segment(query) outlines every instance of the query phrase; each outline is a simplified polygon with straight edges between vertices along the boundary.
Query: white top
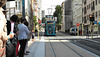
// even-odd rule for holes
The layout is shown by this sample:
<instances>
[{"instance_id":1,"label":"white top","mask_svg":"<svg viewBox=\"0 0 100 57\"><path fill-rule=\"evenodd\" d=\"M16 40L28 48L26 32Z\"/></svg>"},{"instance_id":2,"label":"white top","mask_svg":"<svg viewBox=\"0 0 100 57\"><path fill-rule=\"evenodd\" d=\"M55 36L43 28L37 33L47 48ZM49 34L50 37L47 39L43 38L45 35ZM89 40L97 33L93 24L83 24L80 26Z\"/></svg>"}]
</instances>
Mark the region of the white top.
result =
<instances>
[{"instance_id":1,"label":"white top","mask_svg":"<svg viewBox=\"0 0 100 57\"><path fill-rule=\"evenodd\" d=\"M4 41L7 36L6 23L7 22L5 16L2 11L2 8L0 8L0 39L2 35L3 37L3 39ZM2 40L0 40L0 49L2 45Z\"/></svg>"}]
</instances>

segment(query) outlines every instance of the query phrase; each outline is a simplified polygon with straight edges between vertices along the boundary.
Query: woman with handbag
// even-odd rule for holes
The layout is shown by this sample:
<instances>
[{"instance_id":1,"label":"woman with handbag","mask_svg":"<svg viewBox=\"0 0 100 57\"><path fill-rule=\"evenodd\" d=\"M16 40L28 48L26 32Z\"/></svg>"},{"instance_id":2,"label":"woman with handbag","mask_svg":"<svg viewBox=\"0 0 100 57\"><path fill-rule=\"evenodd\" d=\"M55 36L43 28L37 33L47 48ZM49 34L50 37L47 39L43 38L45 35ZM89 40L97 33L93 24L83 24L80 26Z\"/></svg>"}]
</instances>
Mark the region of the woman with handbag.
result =
<instances>
[{"instance_id":1,"label":"woman with handbag","mask_svg":"<svg viewBox=\"0 0 100 57\"><path fill-rule=\"evenodd\" d=\"M6 19L4 13L2 11L2 6L4 6L6 1L7 0L0 0L0 57L5 57L6 56L5 53L5 46L6 40L7 40L14 37L14 33L11 33L7 36L6 23Z\"/></svg>"},{"instance_id":2,"label":"woman with handbag","mask_svg":"<svg viewBox=\"0 0 100 57\"><path fill-rule=\"evenodd\" d=\"M8 19L7 24L7 31L8 33L6 34L9 34L13 32L15 33L15 35L12 39L8 39L10 40L6 42L6 54L7 56L5 57L16 57L16 48L18 40L17 31L18 31L17 24L18 16L16 15L12 15L10 18L10 22ZM7 43L10 42L9 44Z\"/></svg>"}]
</instances>

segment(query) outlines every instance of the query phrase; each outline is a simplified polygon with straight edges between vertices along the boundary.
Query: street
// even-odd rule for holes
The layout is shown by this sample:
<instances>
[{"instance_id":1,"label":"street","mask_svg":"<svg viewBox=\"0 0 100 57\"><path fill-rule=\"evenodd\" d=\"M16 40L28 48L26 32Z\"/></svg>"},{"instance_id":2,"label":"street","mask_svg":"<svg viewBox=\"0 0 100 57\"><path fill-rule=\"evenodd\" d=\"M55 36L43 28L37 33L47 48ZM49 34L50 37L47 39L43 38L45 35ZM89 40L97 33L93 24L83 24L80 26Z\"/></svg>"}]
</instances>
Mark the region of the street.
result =
<instances>
[{"instance_id":1,"label":"street","mask_svg":"<svg viewBox=\"0 0 100 57\"><path fill-rule=\"evenodd\" d=\"M100 55L100 50L99 52L100 48L99 50L100 45L99 40L97 41L95 40L100 38L94 38L93 40L89 39L86 39L86 36L81 37L83 36L76 36L70 35L67 33L62 32L58 32L57 31L56 36L46 36L42 35L45 33L41 31L39 34L40 34L39 38L38 40L38 36L36 33L35 40L33 43L31 42L29 47L28 50L30 51L29 55L25 55L25 57L99 57Z\"/></svg>"}]
</instances>

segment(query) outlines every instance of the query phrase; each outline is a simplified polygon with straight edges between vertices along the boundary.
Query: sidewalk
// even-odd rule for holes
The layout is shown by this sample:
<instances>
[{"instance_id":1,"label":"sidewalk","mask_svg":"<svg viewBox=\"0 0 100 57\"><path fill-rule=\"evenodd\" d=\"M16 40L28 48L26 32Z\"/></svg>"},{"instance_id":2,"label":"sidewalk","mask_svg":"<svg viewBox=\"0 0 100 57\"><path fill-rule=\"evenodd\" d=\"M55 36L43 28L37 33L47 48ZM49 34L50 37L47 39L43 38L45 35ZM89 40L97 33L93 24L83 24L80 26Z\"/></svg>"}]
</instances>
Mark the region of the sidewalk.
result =
<instances>
[{"instance_id":1,"label":"sidewalk","mask_svg":"<svg viewBox=\"0 0 100 57\"><path fill-rule=\"evenodd\" d=\"M45 57L45 43L41 40L38 39L38 37L35 37L35 39L33 43L31 39L28 43L28 50L30 51L29 55L24 55L24 57Z\"/></svg>"}]
</instances>

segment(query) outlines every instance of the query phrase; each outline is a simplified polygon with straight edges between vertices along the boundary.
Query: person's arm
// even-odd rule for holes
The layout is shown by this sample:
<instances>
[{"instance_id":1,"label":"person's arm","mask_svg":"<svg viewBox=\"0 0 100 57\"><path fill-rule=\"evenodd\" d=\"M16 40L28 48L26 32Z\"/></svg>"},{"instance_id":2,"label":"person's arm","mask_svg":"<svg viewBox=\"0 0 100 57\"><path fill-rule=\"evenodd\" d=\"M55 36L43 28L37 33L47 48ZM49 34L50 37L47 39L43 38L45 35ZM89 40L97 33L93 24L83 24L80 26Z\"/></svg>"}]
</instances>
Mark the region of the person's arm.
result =
<instances>
[{"instance_id":1,"label":"person's arm","mask_svg":"<svg viewBox=\"0 0 100 57\"><path fill-rule=\"evenodd\" d=\"M8 40L9 38L13 38L14 37L14 33L9 33L11 34L7 35L7 31L6 24L3 29L3 31L1 39L4 41Z\"/></svg>"},{"instance_id":2,"label":"person's arm","mask_svg":"<svg viewBox=\"0 0 100 57\"><path fill-rule=\"evenodd\" d=\"M5 31L3 31L3 33L1 37L1 39L3 42L3 47L5 47L5 44L7 40L14 37L14 33L12 33L8 35L7 36L7 32ZM6 28L5 27L5 29L6 29Z\"/></svg>"},{"instance_id":3,"label":"person's arm","mask_svg":"<svg viewBox=\"0 0 100 57\"><path fill-rule=\"evenodd\" d=\"M31 33L25 25L25 28L24 28L27 34L30 34Z\"/></svg>"}]
</instances>

